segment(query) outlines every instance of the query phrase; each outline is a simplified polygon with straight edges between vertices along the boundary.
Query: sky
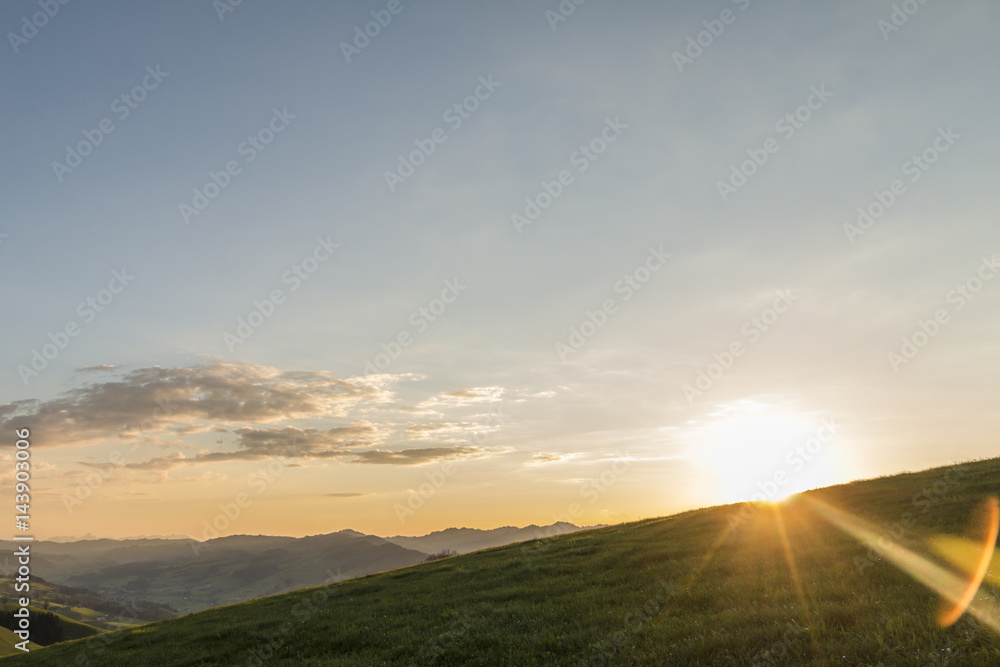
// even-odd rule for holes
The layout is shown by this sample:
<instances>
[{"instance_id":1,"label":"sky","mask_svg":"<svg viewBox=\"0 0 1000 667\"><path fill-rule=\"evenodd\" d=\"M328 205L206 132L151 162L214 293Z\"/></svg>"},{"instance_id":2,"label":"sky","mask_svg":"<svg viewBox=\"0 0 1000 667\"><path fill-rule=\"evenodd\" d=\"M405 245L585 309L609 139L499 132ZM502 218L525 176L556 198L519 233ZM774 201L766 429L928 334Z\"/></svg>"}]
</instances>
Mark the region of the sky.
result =
<instances>
[{"instance_id":1,"label":"sky","mask_svg":"<svg viewBox=\"0 0 1000 667\"><path fill-rule=\"evenodd\" d=\"M18 0L1 6L3 111L0 397L2 492L13 496L16 430L30 430L31 532L38 537L267 534L308 535L351 529L378 535L416 535L453 526L616 523L744 499L772 500L806 488L996 455L1000 239L996 201L999 6L986 0L951 3L601 2L462 2L267 3L254 0L70 3Z\"/></svg>"}]
</instances>

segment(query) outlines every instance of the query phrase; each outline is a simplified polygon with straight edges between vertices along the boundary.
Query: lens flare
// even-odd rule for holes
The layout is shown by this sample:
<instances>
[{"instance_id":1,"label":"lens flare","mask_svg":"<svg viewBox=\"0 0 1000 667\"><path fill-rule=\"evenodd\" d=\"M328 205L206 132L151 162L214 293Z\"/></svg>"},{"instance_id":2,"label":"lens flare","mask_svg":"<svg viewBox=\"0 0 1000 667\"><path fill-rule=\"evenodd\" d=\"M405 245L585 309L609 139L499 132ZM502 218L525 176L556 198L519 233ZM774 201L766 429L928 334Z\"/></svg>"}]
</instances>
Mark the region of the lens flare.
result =
<instances>
[{"instance_id":1,"label":"lens flare","mask_svg":"<svg viewBox=\"0 0 1000 667\"><path fill-rule=\"evenodd\" d=\"M987 499L981 507L981 515L985 530L985 539L981 549L979 559L966 588L958 601L949 609L945 608L939 616L939 621L943 627L947 627L955 623L971 604L989 569L992 561L998 535L1000 531L1000 502L995 496Z\"/></svg>"},{"instance_id":2,"label":"lens flare","mask_svg":"<svg viewBox=\"0 0 1000 667\"><path fill-rule=\"evenodd\" d=\"M975 596L991 564L1000 525L1000 503L995 496L988 498L981 508L986 534L978 559L968 579L905 547L886 536L874 525L815 498L805 495L798 497L821 517L895 565L916 580L940 595L945 602L946 608L937 619L944 626L952 624L967 611L995 632L1000 633L1000 608L990 600Z\"/></svg>"}]
</instances>

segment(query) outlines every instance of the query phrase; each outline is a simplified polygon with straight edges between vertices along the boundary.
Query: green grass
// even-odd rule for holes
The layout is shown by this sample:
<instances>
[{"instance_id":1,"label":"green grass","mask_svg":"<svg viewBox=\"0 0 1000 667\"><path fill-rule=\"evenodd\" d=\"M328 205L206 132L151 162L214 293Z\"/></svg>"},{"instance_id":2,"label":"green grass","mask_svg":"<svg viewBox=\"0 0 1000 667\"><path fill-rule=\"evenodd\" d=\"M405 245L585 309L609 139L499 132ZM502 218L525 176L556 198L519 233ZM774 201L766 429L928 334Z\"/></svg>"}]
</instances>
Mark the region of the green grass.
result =
<instances>
[{"instance_id":1,"label":"green grass","mask_svg":"<svg viewBox=\"0 0 1000 667\"><path fill-rule=\"evenodd\" d=\"M101 612L85 607L73 607L68 611L59 612L63 615L85 623L90 623L105 615Z\"/></svg>"},{"instance_id":2,"label":"green grass","mask_svg":"<svg viewBox=\"0 0 1000 667\"><path fill-rule=\"evenodd\" d=\"M725 506L499 548L184 616L0 660L3 665L73 665L79 656L104 667L264 664L270 666L364 665L916 665L1000 665L1000 637L967 615L949 629L938 628L935 618L938 602L933 593L810 513L802 502L775 509L770 506ZM962 475L939 469L855 483L809 493L882 526L907 523L899 539L913 548L923 548L928 537L942 533L963 534L979 500L1000 491L1000 459L964 464ZM779 529L783 524L802 586L797 590ZM746 507L747 523L729 532L730 520Z\"/></svg>"},{"instance_id":3,"label":"green grass","mask_svg":"<svg viewBox=\"0 0 1000 667\"><path fill-rule=\"evenodd\" d=\"M84 606L68 606L74 601L78 601L82 592L84 600L96 600L106 603L110 602L94 594L51 583L39 578L32 578L29 595L32 603L30 609L34 611L48 611L60 617L69 639L83 638L104 631L145 624L146 621L135 619L130 617L112 616L103 611ZM16 583L13 578L0 578L0 609L9 610L16 608L14 602L24 594L15 590ZM98 618L111 618L100 622Z\"/></svg>"},{"instance_id":4,"label":"green grass","mask_svg":"<svg viewBox=\"0 0 1000 667\"><path fill-rule=\"evenodd\" d=\"M5 628L0 627L0 656L19 655L24 653L14 645L23 641L10 630ZM29 651L33 651L43 648L39 645L29 641L28 645Z\"/></svg>"}]
</instances>

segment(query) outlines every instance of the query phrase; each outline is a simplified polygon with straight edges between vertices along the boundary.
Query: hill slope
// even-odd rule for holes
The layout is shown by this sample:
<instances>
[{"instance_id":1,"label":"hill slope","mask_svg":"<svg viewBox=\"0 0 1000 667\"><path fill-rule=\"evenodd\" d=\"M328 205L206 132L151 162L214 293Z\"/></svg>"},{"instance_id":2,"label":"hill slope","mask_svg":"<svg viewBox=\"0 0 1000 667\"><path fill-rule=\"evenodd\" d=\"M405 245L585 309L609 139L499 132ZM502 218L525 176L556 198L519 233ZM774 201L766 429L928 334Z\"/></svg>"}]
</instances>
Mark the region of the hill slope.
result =
<instances>
[{"instance_id":1,"label":"hill slope","mask_svg":"<svg viewBox=\"0 0 1000 667\"><path fill-rule=\"evenodd\" d=\"M73 542L38 541L32 546L32 574L62 585L89 589L115 599L135 601L134 616L144 620L159 620L177 615L168 611L190 612L322 584L331 572L344 579L421 563L431 554L448 548L463 553L582 529L571 524L555 524L551 526L508 527L492 530L454 528L420 537L381 538L351 530L299 538L268 536L236 535L199 542L188 539L142 539L120 540L96 539ZM16 560L8 555L0 569L0 575L7 576L16 569ZM15 543L0 541L0 550L12 555Z\"/></svg>"},{"instance_id":2,"label":"hill slope","mask_svg":"<svg viewBox=\"0 0 1000 667\"><path fill-rule=\"evenodd\" d=\"M564 522L559 522L546 526L531 525L522 528L510 526L489 530L462 528L450 528L417 537L401 536L387 537L386 540L403 547L420 551L430 554L450 550L463 554L484 549L497 547L538 538L571 533L589 529Z\"/></svg>"},{"instance_id":3,"label":"hill slope","mask_svg":"<svg viewBox=\"0 0 1000 667\"><path fill-rule=\"evenodd\" d=\"M32 573L29 597L33 606L41 606L49 611L92 626L99 630L116 629L116 624L135 625L144 621L161 620L177 616L175 612L160 605L141 600L131 600L125 601L108 599L88 590L64 586L46 580ZM0 576L0 607L4 607L7 600L12 602L23 595L16 590L17 583L15 579Z\"/></svg>"},{"instance_id":4,"label":"hill slope","mask_svg":"<svg viewBox=\"0 0 1000 667\"><path fill-rule=\"evenodd\" d=\"M0 656L15 655L20 655L24 653L19 649L14 646L18 643L22 640L10 630L6 628L0 627ZM33 642L29 642L28 647L31 652L43 648Z\"/></svg>"},{"instance_id":5,"label":"hill slope","mask_svg":"<svg viewBox=\"0 0 1000 667\"><path fill-rule=\"evenodd\" d=\"M668 517L522 543L207 611L1 660L0 665L71 664L81 654L106 667L141 665L378 665L385 664L488 665L626 664L741 665L877 664L888 665L1000 665L1000 636L967 615L945 630L936 625L937 596L882 558L823 520L802 500L781 506L734 505L699 510ZM945 533L961 535L981 498L1000 491L1000 459L855 483L811 492L806 496L852 512L894 532L903 544L929 552L929 538ZM995 559L988 580L996 585L1000 559Z\"/></svg>"}]
</instances>

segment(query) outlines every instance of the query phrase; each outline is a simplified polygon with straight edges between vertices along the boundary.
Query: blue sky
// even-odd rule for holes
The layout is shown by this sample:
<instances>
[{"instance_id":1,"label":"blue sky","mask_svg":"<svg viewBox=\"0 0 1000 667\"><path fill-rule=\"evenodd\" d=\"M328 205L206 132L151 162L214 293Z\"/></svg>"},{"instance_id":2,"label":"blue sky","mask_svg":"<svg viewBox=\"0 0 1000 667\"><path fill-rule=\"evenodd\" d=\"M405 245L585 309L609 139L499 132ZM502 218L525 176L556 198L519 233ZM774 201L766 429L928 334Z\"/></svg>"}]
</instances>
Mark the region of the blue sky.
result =
<instances>
[{"instance_id":1,"label":"blue sky","mask_svg":"<svg viewBox=\"0 0 1000 667\"><path fill-rule=\"evenodd\" d=\"M390 3L242 3L220 18L211 1L68 3L15 52L9 37L0 73L6 96L0 264L4 284L1 417L37 431L43 532L117 534L100 517L133 500L141 509L119 532L195 533L274 451L253 446L287 428L329 430L363 422L372 430L343 451L414 452L380 466L318 448L282 459L290 472L231 528L236 532L319 532L347 527L389 534L461 524L548 523L617 459L629 460L627 483L614 483L576 519L592 523L635 518L748 496L791 447L832 417L842 425L802 487L993 454L997 287L988 281L973 299L947 298L1000 249L995 213L998 8L989 2L923 5L891 33L893 3L584 3L554 29L547 17L560 3L400 3L401 11L348 63L341 47ZM121 405L107 382L153 398L169 391L140 370L159 366L199 388L212 381L293 383L305 402L313 386L294 372L348 380L362 398L349 409L292 407L243 417L206 405L203 389L183 396L192 411L145 423L142 443L116 464L108 458L154 409ZM460 470L405 523L395 509L446 460ZM230 350L223 337L277 288L286 299L248 340ZM231 160L241 169L208 207L187 224L179 210ZM392 192L384 175L439 127L447 138ZM26 386L18 369L71 321L81 330ZM573 179L538 219L518 231L510 219L564 172ZM282 528L274 517L289 507L314 508L316 495L345 494L323 519ZM108 117L116 128L61 179L52 167ZM76 309L123 269L135 277L90 323ZM578 351L561 358L556 348L610 298L615 310ZM746 351L692 402L684 391L736 340ZM725 201L718 186L771 139L778 149ZM887 358L942 308L947 319L906 364ZM901 194L863 235L844 232L896 179ZM294 292L283 276L313 254L320 238L339 245ZM652 247L671 255L628 300L615 286L645 265ZM795 303L753 341L744 328L773 305L779 290L791 290ZM251 162L239 146L268 125L276 111L292 119ZM401 334L413 340L379 378L365 377L364 365ZM147 67L167 74L123 119L111 105L149 77ZM18 0L0 8L3 32L19 32L40 5ZM446 288L446 280L465 286L425 330L415 324ZM109 473L81 507L69 510L65 501L95 469ZM619 128L603 153L581 163L579 148L596 140L610 123ZM808 111L791 134L776 124L808 103L815 89L829 92ZM444 115L480 87L481 97L457 128ZM704 451L730 452L723 459L760 461L761 470L737 472ZM903 165L926 150L937 158L917 178ZM708 46L679 71L678 58L699 35ZM211 463L197 452L237 452L232 461ZM171 518L182 495L196 522Z\"/></svg>"}]
</instances>

